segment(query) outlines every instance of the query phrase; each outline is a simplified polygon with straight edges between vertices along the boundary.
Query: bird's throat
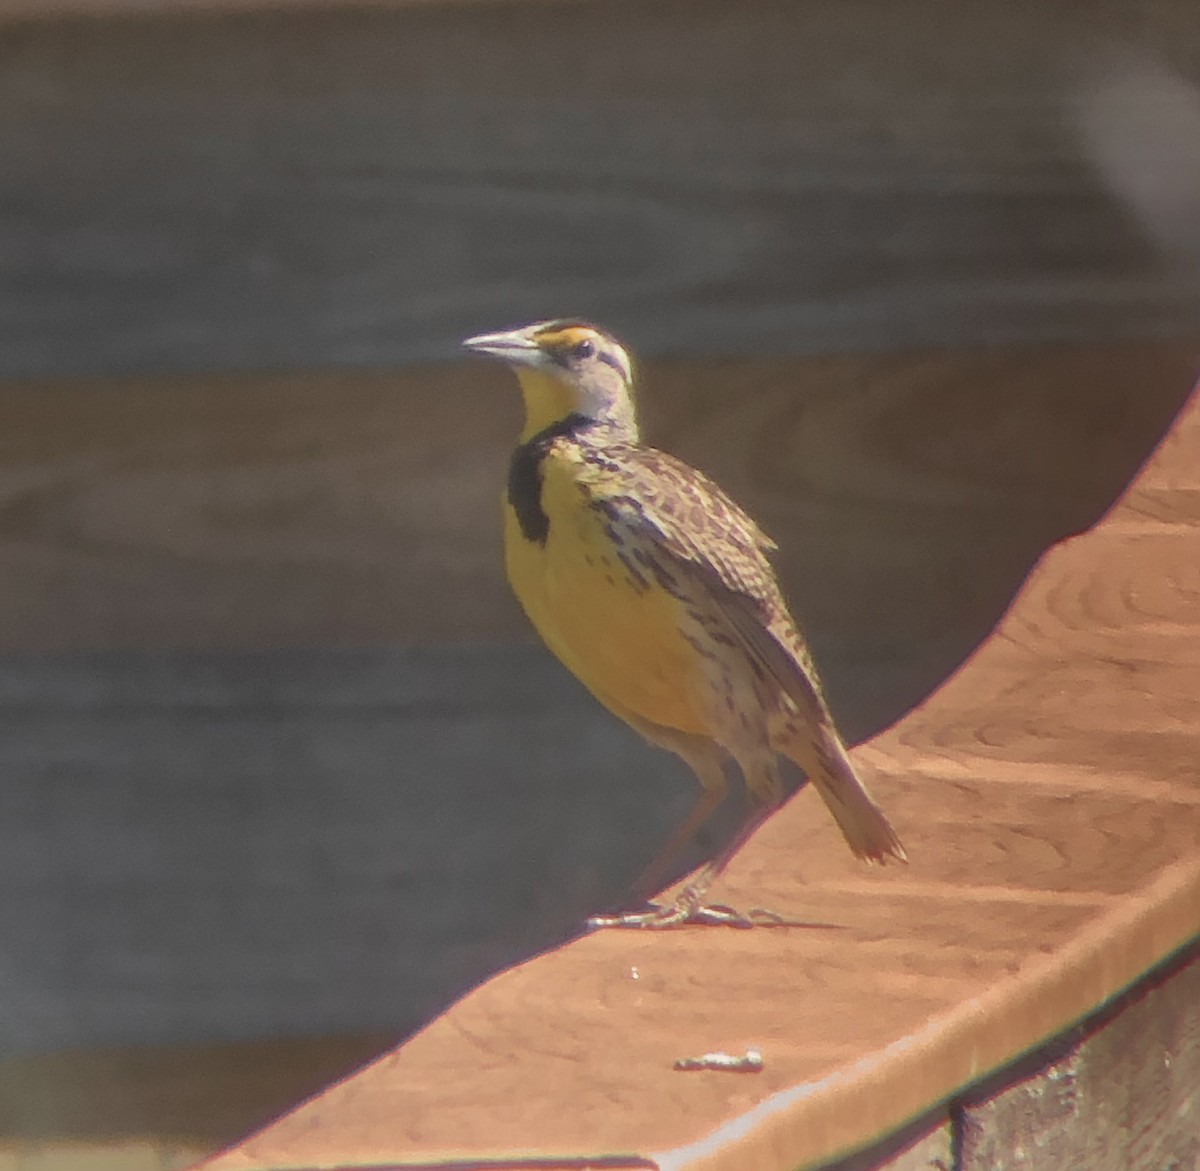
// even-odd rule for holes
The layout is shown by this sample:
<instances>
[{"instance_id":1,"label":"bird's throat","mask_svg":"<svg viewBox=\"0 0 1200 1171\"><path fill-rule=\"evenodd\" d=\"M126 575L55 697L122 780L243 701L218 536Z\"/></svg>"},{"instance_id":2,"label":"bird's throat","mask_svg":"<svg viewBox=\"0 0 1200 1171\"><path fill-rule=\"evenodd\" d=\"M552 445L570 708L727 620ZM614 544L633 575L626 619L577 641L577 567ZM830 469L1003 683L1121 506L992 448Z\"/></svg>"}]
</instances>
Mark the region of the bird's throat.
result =
<instances>
[{"instance_id":1,"label":"bird's throat","mask_svg":"<svg viewBox=\"0 0 1200 1171\"><path fill-rule=\"evenodd\" d=\"M516 371L524 402L525 422L519 439L522 444L570 415L578 409L571 387L554 375L541 370L522 368Z\"/></svg>"}]
</instances>

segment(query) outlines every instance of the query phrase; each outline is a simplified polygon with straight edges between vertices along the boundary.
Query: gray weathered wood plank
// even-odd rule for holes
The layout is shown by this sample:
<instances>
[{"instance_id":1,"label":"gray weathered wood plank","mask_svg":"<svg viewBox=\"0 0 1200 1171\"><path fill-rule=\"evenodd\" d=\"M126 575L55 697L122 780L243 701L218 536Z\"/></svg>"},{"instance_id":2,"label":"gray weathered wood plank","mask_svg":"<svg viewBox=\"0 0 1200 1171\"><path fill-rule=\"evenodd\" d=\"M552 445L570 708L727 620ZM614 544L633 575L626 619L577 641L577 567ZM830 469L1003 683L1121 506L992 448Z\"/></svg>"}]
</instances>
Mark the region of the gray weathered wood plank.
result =
<instances>
[{"instance_id":1,"label":"gray weathered wood plank","mask_svg":"<svg viewBox=\"0 0 1200 1171\"><path fill-rule=\"evenodd\" d=\"M467 332L544 315L589 313L634 336L643 352L807 352L907 346L1196 334L1200 303L1194 208L1200 203L1200 34L1191 0L1057 7L1026 1L904 4L606 0L474 4L29 22L4 27L0 44L0 376L441 361Z\"/></svg>"},{"instance_id":2,"label":"gray weathered wood plank","mask_svg":"<svg viewBox=\"0 0 1200 1171\"><path fill-rule=\"evenodd\" d=\"M692 799L694 783L671 757L648 748L599 708L540 648L445 648L439 650L205 655L123 654L5 658L0 672L0 1055L70 1047L203 1041L413 1028L472 984L578 930L586 913L617 898Z\"/></svg>"},{"instance_id":3,"label":"gray weathered wood plank","mask_svg":"<svg viewBox=\"0 0 1200 1171\"><path fill-rule=\"evenodd\" d=\"M1200 1167L1200 955L1193 947L1190 963L1170 966L1120 1001L1119 1011L1106 1012L1100 1022L1073 1031L1024 1064L1024 1076L1003 1075L966 1100L957 1117L961 1171L1157 1171ZM996 1090L997 1080L1010 1083Z\"/></svg>"}]
</instances>

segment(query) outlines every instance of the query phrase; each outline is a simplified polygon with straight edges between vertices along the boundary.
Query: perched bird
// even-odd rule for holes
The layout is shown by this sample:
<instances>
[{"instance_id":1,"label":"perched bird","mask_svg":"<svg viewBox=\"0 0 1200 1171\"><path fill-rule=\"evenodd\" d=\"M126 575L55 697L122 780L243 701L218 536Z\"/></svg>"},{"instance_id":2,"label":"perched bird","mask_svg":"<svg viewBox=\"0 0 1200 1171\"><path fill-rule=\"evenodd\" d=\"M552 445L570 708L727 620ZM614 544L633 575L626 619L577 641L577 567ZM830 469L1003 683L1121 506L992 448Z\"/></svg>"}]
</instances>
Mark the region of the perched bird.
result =
<instances>
[{"instance_id":1,"label":"perched bird","mask_svg":"<svg viewBox=\"0 0 1200 1171\"><path fill-rule=\"evenodd\" d=\"M523 395L525 422L510 463L503 505L506 565L509 580L528 617L550 649L604 705L653 743L675 752L693 769L702 787L698 801L639 881L638 894L650 895L678 853L721 802L727 791L726 764L737 762L753 808L733 840L668 905L591 920L596 925L664 927L690 920L748 925L752 920L725 907L706 906L707 890L740 846L783 798L779 756L799 764L824 800L855 855L866 860L905 859L904 851L891 826L856 774L829 711L805 641L788 611L768 557L775 544L710 478L680 460L641 442L635 410L631 361L619 342L595 325L573 320L554 320L465 340L468 350L500 359L514 369Z\"/></svg>"}]
</instances>

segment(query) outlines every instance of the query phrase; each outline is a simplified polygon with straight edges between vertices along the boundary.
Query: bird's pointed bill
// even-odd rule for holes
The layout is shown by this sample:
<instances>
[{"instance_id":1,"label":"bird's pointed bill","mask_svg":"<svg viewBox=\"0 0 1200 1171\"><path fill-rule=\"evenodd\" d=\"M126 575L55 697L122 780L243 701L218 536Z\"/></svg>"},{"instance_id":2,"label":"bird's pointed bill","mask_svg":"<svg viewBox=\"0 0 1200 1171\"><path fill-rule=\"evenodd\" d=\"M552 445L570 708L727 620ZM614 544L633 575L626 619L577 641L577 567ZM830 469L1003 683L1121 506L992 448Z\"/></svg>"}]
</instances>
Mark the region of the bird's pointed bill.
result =
<instances>
[{"instance_id":1,"label":"bird's pointed bill","mask_svg":"<svg viewBox=\"0 0 1200 1171\"><path fill-rule=\"evenodd\" d=\"M542 357L542 351L525 329L503 332L477 335L464 340L462 345L473 352L494 357L513 364L530 365L537 365Z\"/></svg>"}]
</instances>

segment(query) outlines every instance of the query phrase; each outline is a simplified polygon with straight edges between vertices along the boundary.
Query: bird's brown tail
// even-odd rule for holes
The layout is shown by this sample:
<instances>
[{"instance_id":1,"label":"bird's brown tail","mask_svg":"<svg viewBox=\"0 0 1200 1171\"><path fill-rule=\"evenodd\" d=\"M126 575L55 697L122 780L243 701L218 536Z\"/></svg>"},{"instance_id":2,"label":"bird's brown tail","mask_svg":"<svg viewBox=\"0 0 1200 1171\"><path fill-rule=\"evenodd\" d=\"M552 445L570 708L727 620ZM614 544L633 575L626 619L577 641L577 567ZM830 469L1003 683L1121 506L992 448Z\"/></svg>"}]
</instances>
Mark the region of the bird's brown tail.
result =
<instances>
[{"instance_id":1,"label":"bird's brown tail","mask_svg":"<svg viewBox=\"0 0 1200 1171\"><path fill-rule=\"evenodd\" d=\"M823 723L815 727L789 727L777 748L803 769L840 827L853 853L858 857L871 862L884 862L889 859L907 861L905 850L887 818L861 781L836 731L831 724Z\"/></svg>"}]
</instances>

